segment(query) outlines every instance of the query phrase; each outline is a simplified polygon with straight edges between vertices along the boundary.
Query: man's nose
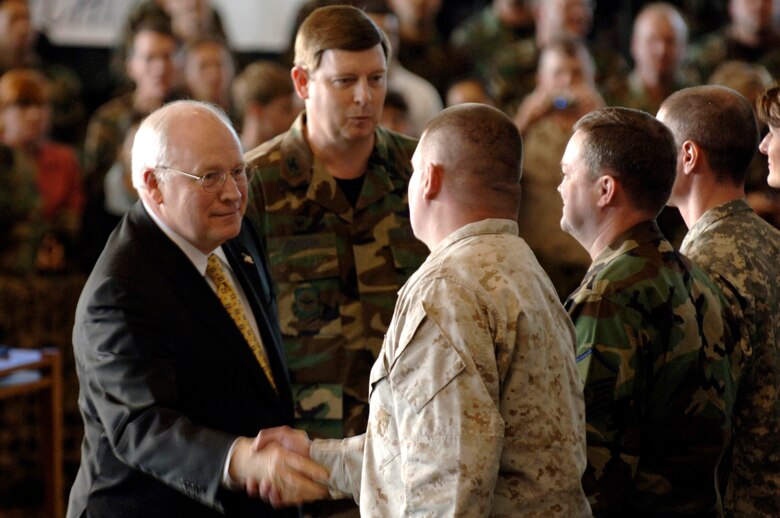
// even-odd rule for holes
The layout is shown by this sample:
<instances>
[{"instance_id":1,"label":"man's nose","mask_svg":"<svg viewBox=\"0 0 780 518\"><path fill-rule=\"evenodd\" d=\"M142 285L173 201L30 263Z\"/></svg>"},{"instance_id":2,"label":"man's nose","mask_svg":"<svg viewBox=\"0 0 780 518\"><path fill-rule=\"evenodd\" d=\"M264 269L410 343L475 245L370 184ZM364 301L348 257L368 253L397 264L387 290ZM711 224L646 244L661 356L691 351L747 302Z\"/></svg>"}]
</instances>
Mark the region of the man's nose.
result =
<instances>
[{"instance_id":1,"label":"man's nose","mask_svg":"<svg viewBox=\"0 0 780 518\"><path fill-rule=\"evenodd\" d=\"M362 105L368 103L372 98L371 91L366 78L360 78L357 82L354 91L354 100L356 104Z\"/></svg>"}]
</instances>

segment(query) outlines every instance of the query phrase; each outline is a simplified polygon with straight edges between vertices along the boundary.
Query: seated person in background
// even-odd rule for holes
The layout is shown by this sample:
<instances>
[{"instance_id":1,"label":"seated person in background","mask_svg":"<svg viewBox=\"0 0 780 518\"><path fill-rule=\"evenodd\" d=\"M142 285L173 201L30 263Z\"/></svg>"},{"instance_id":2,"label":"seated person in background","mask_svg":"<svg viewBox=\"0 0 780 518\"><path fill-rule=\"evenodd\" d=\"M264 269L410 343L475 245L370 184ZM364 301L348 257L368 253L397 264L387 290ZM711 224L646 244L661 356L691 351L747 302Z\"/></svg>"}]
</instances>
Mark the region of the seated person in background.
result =
<instances>
[{"instance_id":1,"label":"seated person in background","mask_svg":"<svg viewBox=\"0 0 780 518\"><path fill-rule=\"evenodd\" d=\"M128 20L130 24L143 17L165 15L171 20L173 34L184 44L190 44L204 37L214 36L226 40L226 33L220 15L211 4L209 0L144 0L139 3L130 14ZM127 27L125 33L129 32Z\"/></svg>"},{"instance_id":2,"label":"seated person in background","mask_svg":"<svg viewBox=\"0 0 780 518\"><path fill-rule=\"evenodd\" d=\"M185 86L192 99L215 104L231 115L231 105L230 88L235 75L235 66L233 57L225 41L215 37L204 37L189 44L185 47L184 60L184 78Z\"/></svg>"},{"instance_id":3,"label":"seated person in background","mask_svg":"<svg viewBox=\"0 0 780 518\"><path fill-rule=\"evenodd\" d=\"M738 60L755 63L765 66L775 79L780 76L780 0L728 0L728 23L720 29L706 35L692 45L688 54L689 58L687 65L694 73L698 73L701 81L706 81L718 65L728 60Z\"/></svg>"},{"instance_id":4,"label":"seated person in background","mask_svg":"<svg viewBox=\"0 0 780 518\"><path fill-rule=\"evenodd\" d=\"M495 106L495 102L490 94L486 85L481 79L474 77L467 77L455 81L449 86L446 93L445 101L447 107L469 102L485 104L489 106Z\"/></svg>"},{"instance_id":5,"label":"seated person in background","mask_svg":"<svg viewBox=\"0 0 780 518\"><path fill-rule=\"evenodd\" d=\"M171 30L170 23L163 18L150 17L143 19L134 27L126 48L125 64L128 75L135 85L133 90L107 102L92 115L88 124L84 150L85 177L89 196L102 199L103 178L113 163L126 131L138 118L148 114L176 96L175 88L179 82L178 65L179 45Z\"/></svg>"},{"instance_id":6,"label":"seated person in background","mask_svg":"<svg viewBox=\"0 0 780 518\"><path fill-rule=\"evenodd\" d=\"M547 278L526 244L516 235L522 155L522 140L511 120L497 109L480 104L462 104L445 110L429 123L412 160L414 171L409 188L411 218L414 232L432 251L427 260L400 290L393 317L378 358L371 371L369 424L366 434L339 440L298 441L295 448L330 469L329 485L333 496L350 496L360 503L361 516L535 516L575 518L592 516L580 482L585 463L584 420L581 386L573 355L575 345L572 325Z\"/></svg>"},{"instance_id":7,"label":"seated person in background","mask_svg":"<svg viewBox=\"0 0 780 518\"><path fill-rule=\"evenodd\" d=\"M544 117L551 116L562 127L568 129L584 114L604 105L604 101L596 89L595 78L595 70L592 57L584 44L577 40L562 39L551 42L542 50L536 75L536 86L532 92L524 98L513 118L522 135L526 133L532 125Z\"/></svg>"},{"instance_id":8,"label":"seated person in background","mask_svg":"<svg viewBox=\"0 0 780 518\"><path fill-rule=\"evenodd\" d=\"M442 99L435 87L424 78L404 68L397 56L399 49L399 33L398 20L395 14L387 8L383 0L375 0L368 3L363 8L367 14L387 36L391 46L391 51L388 57L387 83L388 89L401 93L408 107L408 114L410 129L406 134L418 139L428 121L443 109Z\"/></svg>"},{"instance_id":9,"label":"seated person in background","mask_svg":"<svg viewBox=\"0 0 780 518\"><path fill-rule=\"evenodd\" d=\"M380 125L393 131L407 135L411 135L413 131L409 115L409 107L403 95L398 92L389 89L385 97Z\"/></svg>"},{"instance_id":10,"label":"seated person in background","mask_svg":"<svg viewBox=\"0 0 780 518\"><path fill-rule=\"evenodd\" d=\"M601 108L578 120L561 162L562 180L559 188L564 204L561 226L587 250L593 262L579 288L565 302L577 332L577 364L584 383L587 425L588 465L582 481L596 517L665 516L723 516L716 470L731 438L732 411L744 358L738 327L721 294L705 272L671 247L654 220L666 203L675 179L676 149L673 135L662 123L643 111L625 108Z\"/></svg>"},{"instance_id":11,"label":"seated person in background","mask_svg":"<svg viewBox=\"0 0 780 518\"><path fill-rule=\"evenodd\" d=\"M611 76L605 85L607 104L639 109L652 114L656 113L662 101L673 92L695 83L696 78L685 77L682 66L688 43L688 27L680 11L670 3L662 2L654 2L646 5L637 16L634 22L630 49L635 68L627 75Z\"/></svg>"},{"instance_id":12,"label":"seated person in background","mask_svg":"<svg viewBox=\"0 0 780 518\"><path fill-rule=\"evenodd\" d=\"M538 49L534 36L534 14L533 7L536 0L492 0L489 4L456 27L451 36L451 44L456 51L466 55L474 65L474 70L479 77L486 81L497 102L500 107L514 109L518 102L533 89L538 57Z\"/></svg>"},{"instance_id":13,"label":"seated person in background","mask_svg":"<svg viewBox=\"0 0 780 518\"><path fill-rule=\"evenodd\" d=\"M236 78L232 87L232 101L241 129L240 133L243 150L249 150L288 130L302 108L302 104L295 93L288 68L272 61L258 61L248 65Z\"/></svg>"},{"instance_id":14,"label":"seated person in background","mask_svg":"<svg viewBox=\"0 0 780 518\"><path fill-rule=\"evenodd\" d=\"M31 69L14 69L4 73L0 79L0 142L9 149L12 163L11 176L3 181L3 193L0 197L0 211L5 219L11 215L10 225L3 229L2 263L0 269L17 273L26 273L32 271L63 271L68 264L70 248L77 234L85 199L79 166L75 153L70 147L50 141L46 138L50 123L51 110L49 99L48 83L43 75Z\"/></svg>"},{"instance_id":15,"label":"seated person in background","mask_svg":"<svg viewBox=\"0 0 780 518\"><path fill-rule=\"evenodd\" d=\"M111 167L106 175L104 183L105 201L105 208L107 213L117 218L109 230L110 232L119 220L132 206L138 199L138 195L132 183L131 166L131 153L134 140L139 124L135 123L127 131L121 147L118 153L116 162Z\"/></svg>"},{"instance_id":16,"label":"seated person in background","mask_svg":"<svg viewBox=\"0 0 780 518\"><path fill-rule=\"evenodd\" d=\"M171 31L169 20L158 17L142 18L134 28L134 32L127 45L126 66L127 73L135 84L134 90L106 102L91 117L88 125L84 147L84 174L87 197L84 219L85 227L107 228L115 219L105 213L104 186L105 175L115 162L126 132L132 125L158 107L180 95L176 88L178 81L178 43ZM94 233L86 230L83 234L83 268L88 271L92 266L104 244L105 232Z\"/></svg>"},{"instance_id":17,"label":"seated person in background","mask_svg":"<svg viewBox=\"0 0 780 518\"><path fill-rule=\"evenodd\" d=\"M465 53L455 51L446 41L439 29L438 19L444 0L386 0L387 6L391 9L398 21L398 30L399 44L396 49L398 61L411 72L424 78L432 84L442 94L445 87L453 78L472 68ZM362 2L359 1L355 3L359 7Z\"/></svg>"},{"instance_id":18,"label":"seated person in background","mask_svg":"<svg viewBox=\"0 0 780 518\"><path fill-rule=\"evenodd\" d=\"M638 109L655 115L662 101L673 92L697 82L698 76L685 71L682 66L686 54L688 41L688 27L679 10L674 6L665 2L654 2L646 5L639 13L634 22L631 40L631 55L634 61L634 68L628 76L612 76L605 86L608 104ZM686 231L686 227L677 210L665 207L656 219L664 236L675 246L679 245Z\"/></svg>"},{"instance_id":19,"label":"seated person in background","mask_svg":"<svg viewBox=\"0 0 780 518\"><path fill-rule=\"evenodd\" d=\"M31 20L30 9L26 0L1 0L0 5L0 75L9 70L16 68L33 68L43 73L49 84L49 102L51 106L51 127L50 134L53 140L75 146L80 146L83 140L85 120L84 108L81 97L82 93L82 83L77 74L69 68L58 63L44 61L36 50L36 44L39 40L39 35L35 33Z\"/></svg>"},{"instance_id":20,"label":"seated person in background","mask_svg":"<svg viewBox=\"0 0 780 518\"><path fill-rule=\"evenodd\" d=\"M578 286L590 263L589 256L575 240L560 229L560 219L562 204L557 188L560 178L560 160L572 132L571 127L578 118L604 103L595 87L593 62L585 46L580 41L562 40L550 44L543 50L537 75L537 87L523 102L514 121L524 134L525 149L519 223L520 236L524 238L551 279L562 301Z\"/></svg>"}]
</instances>

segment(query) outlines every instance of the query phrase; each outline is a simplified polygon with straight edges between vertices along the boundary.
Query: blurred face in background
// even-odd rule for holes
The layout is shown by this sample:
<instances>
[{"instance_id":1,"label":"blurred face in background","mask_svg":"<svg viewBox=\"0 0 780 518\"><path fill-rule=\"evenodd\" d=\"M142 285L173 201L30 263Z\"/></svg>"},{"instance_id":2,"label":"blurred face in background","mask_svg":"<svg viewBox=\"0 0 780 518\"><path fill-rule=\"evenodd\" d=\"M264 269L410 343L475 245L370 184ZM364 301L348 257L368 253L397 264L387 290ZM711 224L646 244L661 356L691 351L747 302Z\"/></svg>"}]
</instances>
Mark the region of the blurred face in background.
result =
<instances>
[{"instance_id":1,"label":"blurred face in background","mask_svg":"<svg viewBox=\"0 0 780 518\"><path fill-rule=\"evenodd\" d=\"M19 0L8 0L0 3L0 49L13 54L17 54L30 49L34 41L34 33L32 29L29 10L26 2Z\"/></svg>"},{"instance_id":2,"label":"blurred face in background","mask_svg":"<svg viewBox=\"0 0 780 518\"><path fill-rule=\"evenodd\" d=\"M547 41L562 37L579 38L584 38L591 30L593 18L593 0L545 0L538 5L537 24L537 30L543 33Z\"/></svg>"},{"instance_id":3,"label":"blurred face in background","mask_svg":"<svg viewBox=\"0 0 780 518\"><path fill-rule=\"evenodd\" d=\"M154 99L161 102L170 95L177 81L176 54L178 50L176 41L169 35L149 30L142 30L133 38L133 47L127 62L127 69L128 75L136 85L136 96L145 99Z\"/></svg>"},{"instance_id":4,"label":"blurred face in background","mask_svg":"<svg viewBox=\"0 0 780 518\"><path fill-rule=\"evenodd\" d=\"M48 93L48 84L43 76L32 70L19 68L8 71L0 79L0 133L3 143L11 147L32 150L44 139L48 131L51 117Z\"/></svg>"},{"instance_id":5,"label":"blurred face in background","mask_svg":"<svg viewBox=\"0 0 780 518\"><path fill-rule=\"evenodd\" d=\"M35 146L44 138L49 128L50 116L50 109L47 103L20 102L9 105L2 109L2 130L3 142L9 146L26 148Z\"/></svg>"},{"instance_id":6,"label":"blurred face in background","mask_svg":"<svg viewBox=\"0 0 780 518\"><path fill-rule=\"evenodd\" d=\"M647 74L670 77L676 73L684 57L687 44L687 29L684 21L680 18L658 10L644 12L636 21L631 44L631 53L638 70Z\"/></svg>"},{"instance_id":7,"label":"blurred face in background","mask_svg":"<svg viewBox=\"0 0 780 518\"><path fill-rule=\"evenodd\" d=\"M387 4L400 20L405 24L419 22L436 18L442 6L442 0L388 0Z\"/></svg>"},{"instance_id":8,"label":"blurred face in background","mask_svg":"<svg viewBox=\"0 0 780 518\"><path fill-rule=\"evenodd\" d=\"M163 8L171 17L173 32L182 40L190 43L205 35L209 34L213 28L213 12L207 0L161 0L160 3Z\"/></svg>"},{"instance_id":9,"label":"blurred face in background","mask_svg":"<svg viewBox=\"0 0 780 518\"><path fill-rule=\"evenodd\" d=\"M287 95L283 95L275 98L260 107L261 113L259 118L261 122L263 134L269 139L288 130L303 107L302 103L294 93Z\"/></svg>"},{"instance_id":10,"label":"blurred face in background","mask_svg":"<svg viewBox=\"0 0 780 518\"><path fill-rule=\"evenodd\" d=\"M235 73L232 57L225 46L215 41L205 41L195 46L188 51L185 60L184 76L187 87L195 99L214 103L226 108L229 101L230 89Z\"/></svg>"},{"instance_id":11,"label":"blurred face in background","mask_svg":"<svg viewBox=\"0 0 780 518\"><path fill-rule=\"evenodd\" d=\"M550 92L562 92L583 84L594 85L594 72L588 63L580 56L570 56L563 52L555 50L543 51L540 61L537 78L538 85L543 89Z\"/></svg>"},{"instance_id":12,"label":"blurred face in background","mask_svg":"<svg viewBox=\"0 0 780 518\"><path fill-rule=\"evenodd\" d=\"M739 32L746 34L759 35L770 32L776 23L780 9L780 1L774 0L730 0L728 6L728 10L732 25L737 27Z\"/></svg>"}]
</instances>

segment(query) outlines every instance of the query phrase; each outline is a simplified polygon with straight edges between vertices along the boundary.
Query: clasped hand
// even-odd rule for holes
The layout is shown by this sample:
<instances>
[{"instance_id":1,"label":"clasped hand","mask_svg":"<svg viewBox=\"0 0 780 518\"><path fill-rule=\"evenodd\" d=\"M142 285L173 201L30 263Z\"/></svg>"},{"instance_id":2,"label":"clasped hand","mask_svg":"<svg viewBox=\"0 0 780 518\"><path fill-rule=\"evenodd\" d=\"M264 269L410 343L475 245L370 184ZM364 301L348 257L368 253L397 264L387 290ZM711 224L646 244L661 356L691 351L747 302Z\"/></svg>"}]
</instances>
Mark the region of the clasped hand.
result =
<instances>
[{"instance_id":1,"label":"clasped hand","mask_svg":"<svg viewBox=\"0 0 780 518\"><path fill-rule=\"evenodd\" d=\"M309 459L310 441L305 432L284 426L262 430L254 440L246 437L240 438L234 450L229 469L232 480L246 488L248 496L261 498L276 508L295 505L328 497L329 493L326 485L328 477L327 470Z\"/></svg>"}]
</instances>

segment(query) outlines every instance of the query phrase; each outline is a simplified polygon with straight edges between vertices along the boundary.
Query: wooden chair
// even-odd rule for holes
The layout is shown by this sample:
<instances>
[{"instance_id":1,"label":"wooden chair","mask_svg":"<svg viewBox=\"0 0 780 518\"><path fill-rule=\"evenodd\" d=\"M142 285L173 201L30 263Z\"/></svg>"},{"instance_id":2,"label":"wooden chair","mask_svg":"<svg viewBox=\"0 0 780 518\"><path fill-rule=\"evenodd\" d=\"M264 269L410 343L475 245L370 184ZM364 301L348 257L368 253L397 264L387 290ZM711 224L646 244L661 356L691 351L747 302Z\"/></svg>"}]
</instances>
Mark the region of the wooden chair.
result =
<instances>
[{"instance_id":1,"label":"wooden chair","mask_svg":"<svg viewBox=\"0 0 780 518\"><path fill-rule=\"evenodd\" d=\"M61 357L59 351L52 349L39 350L33 349L17 349L11 348L8 357L0 357L0 400L30 393L40 393L39 402L39 426L41 434L41 459L44 475L47 517L62 518L64 513L63 432L62 374Z\"/></svg>"}]
</instances>

